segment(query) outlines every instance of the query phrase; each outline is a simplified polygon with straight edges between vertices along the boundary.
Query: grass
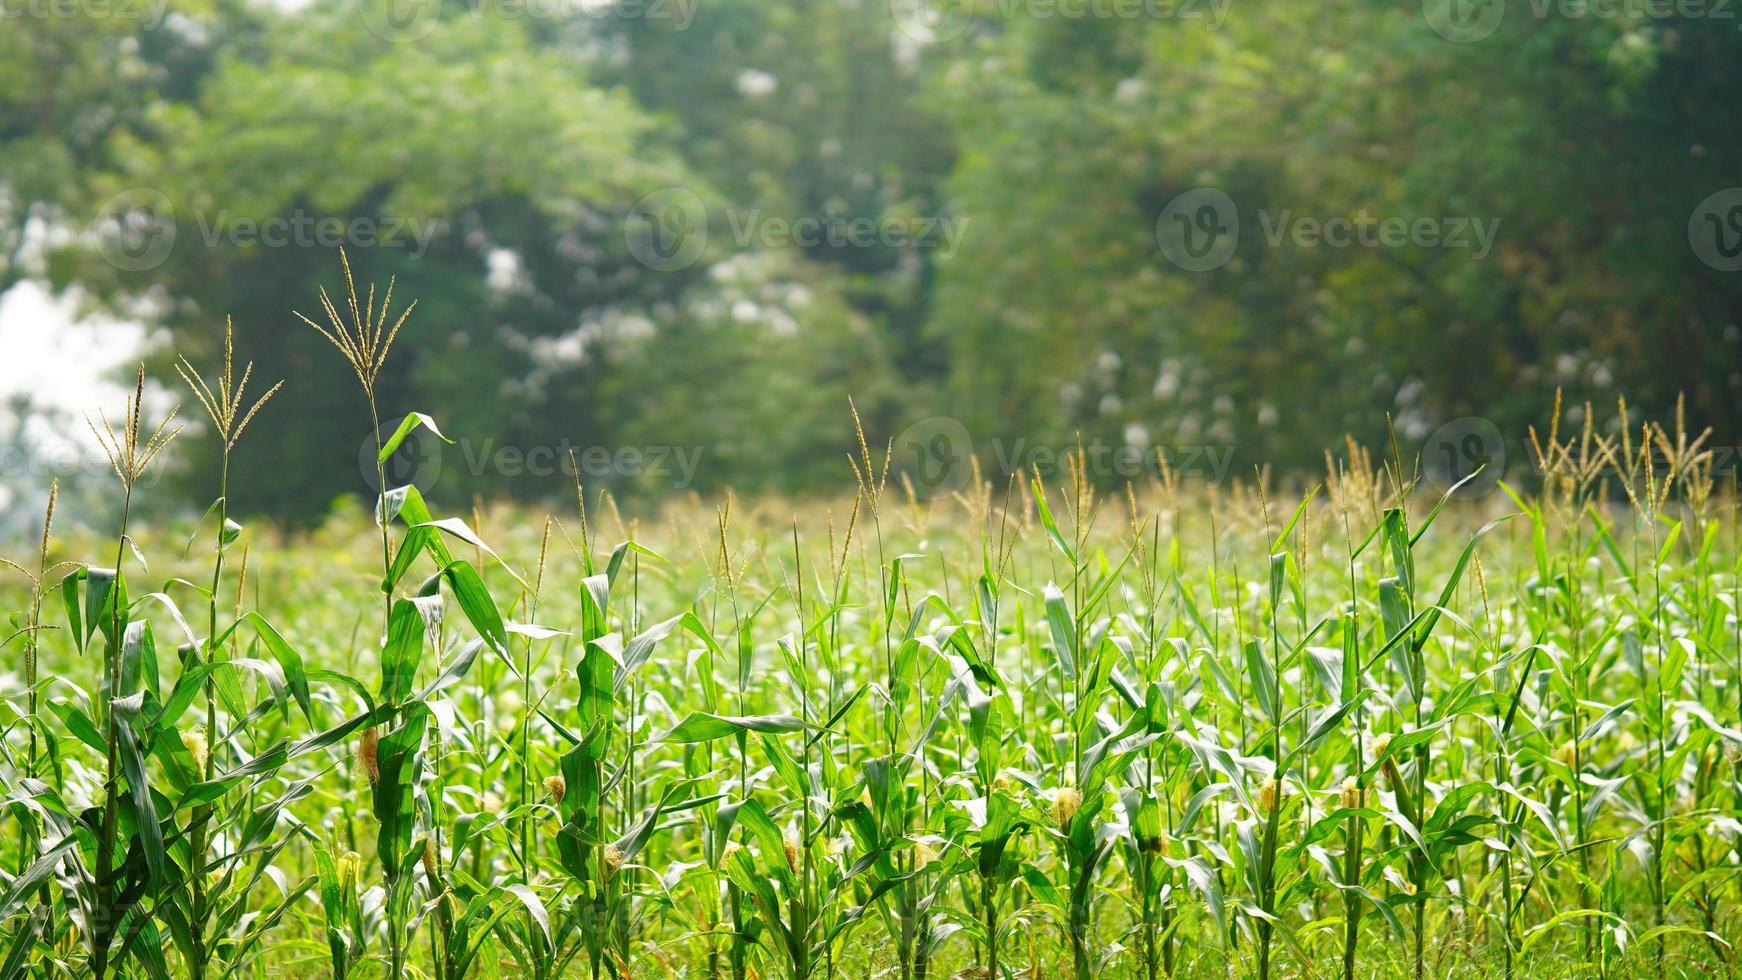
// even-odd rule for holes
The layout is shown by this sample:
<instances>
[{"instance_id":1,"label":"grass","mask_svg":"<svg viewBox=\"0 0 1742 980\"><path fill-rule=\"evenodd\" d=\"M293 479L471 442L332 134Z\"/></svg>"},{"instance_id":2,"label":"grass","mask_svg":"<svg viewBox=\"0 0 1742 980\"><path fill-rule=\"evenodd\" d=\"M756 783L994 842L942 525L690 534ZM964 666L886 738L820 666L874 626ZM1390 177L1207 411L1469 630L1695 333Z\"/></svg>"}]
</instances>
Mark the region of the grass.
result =
<instances>
[{"instance_id":1,"label":"grass","mask_svg":"<svg viewBox=\"0 0 1742 980\"><path fill-rule=\"evenodd\" d=\"M844 497L832 503L680 502L638 520L584 487L562 515L481 506L446 519L412 486L298 539L235 524L225 482L230 458L269 459L240 437L254 410L227 354L213 385L182 369L227 447L202 528L121 526L108 542L45 531L0 590L22 671L0 686L5 826L0 837L0 976L649 977L1677 976L1734 975L1742 730L1737 498L1684 424L1595 423L1563 436L1559 404L1533 442L1534 483L1473 503L1428 492L1396 446L1378 466L1357 446L1329 459L1322 487L1290 496L1262 481L1199 488L1171 474L1103 496L1078 456L1060 474L981 480L945 501L913 500L875 445L843 446ZM379 458L435 415L376 403L371 381L392 349L391 298L358 304L347 274L349 322L323 296L328 335L360 379L359 427L402 416ZM173 432L132 405L119 431L102 424L126 501Z\"/></svg>"}]
</instances>

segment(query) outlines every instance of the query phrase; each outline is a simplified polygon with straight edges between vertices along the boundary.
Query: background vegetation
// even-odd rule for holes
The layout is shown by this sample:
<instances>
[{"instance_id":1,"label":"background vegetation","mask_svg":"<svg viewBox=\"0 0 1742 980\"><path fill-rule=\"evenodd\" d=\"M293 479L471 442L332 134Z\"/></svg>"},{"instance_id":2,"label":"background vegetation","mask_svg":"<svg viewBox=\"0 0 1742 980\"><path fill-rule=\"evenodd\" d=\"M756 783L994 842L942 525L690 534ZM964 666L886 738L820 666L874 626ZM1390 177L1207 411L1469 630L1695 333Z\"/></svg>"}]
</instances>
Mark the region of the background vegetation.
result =
<instances>
[{"instance_id":1,"label":"background vegetation","mask_svg":"<svg viewBox=\"0 0 1742 980\"><path fill-rule=\"evenodd\" d=\"M390 241L340 235L364 279L395 277L422 303L382 390L411 404L440 395L455 433L515 446L668 445L703 449L694 488L799 491L828 487L852 394L876 443L933 414L960 419L984 458L996 440L1230 447L1239 462L1311 470L1346 431L1376 445L1391 414L1406 441L1468 414L1491 418L1523 461L1522 430L1555 387L1608 402L1618 393L1662 416L1685 391L1690 419L1735 442L1740 278L1701 259L1688 236L1701 202L1737 181L1742 111L1726 85L1742 41L1725 5L1317 2L1121 5L836 3L736 0L609 5L422 3L399 28L378 4L317 0L290 8L215 0L66 5L53 17L15 0L0 43L0 284L35 279L168 330L179 350L210 352L213 323L234 315L245 355L288 380L286 410L259 423L282 465L236 473L242 506L305 522L360 485L342 385L317 370L320 342L292 319L333 265L334 241L266 246L247 235L247 221L363 219ZM1492 249L1271 244L1263 224L1285 214L1315 219L1498 221ZM1242 234L1228 262L1204 272L1176 267L1156 241L1168 203L1200 185L1224 189L1238 209ZM670 188L693 192L705 206L706 250L683 268L651 268L633 254L644 196ZM794 245L767 231L773 221L959 221L959 241ZM174 246L144 269L116 268L113 240L121 225L174 215ZM442 479L462 494L496 477L450 465ZM614 475L620 494L670 489L670 482ZM563 480L514 480L512 493L553 496ZM212 461L216 443L193 432L192 459Z\"/></svg>"}]
</instances>

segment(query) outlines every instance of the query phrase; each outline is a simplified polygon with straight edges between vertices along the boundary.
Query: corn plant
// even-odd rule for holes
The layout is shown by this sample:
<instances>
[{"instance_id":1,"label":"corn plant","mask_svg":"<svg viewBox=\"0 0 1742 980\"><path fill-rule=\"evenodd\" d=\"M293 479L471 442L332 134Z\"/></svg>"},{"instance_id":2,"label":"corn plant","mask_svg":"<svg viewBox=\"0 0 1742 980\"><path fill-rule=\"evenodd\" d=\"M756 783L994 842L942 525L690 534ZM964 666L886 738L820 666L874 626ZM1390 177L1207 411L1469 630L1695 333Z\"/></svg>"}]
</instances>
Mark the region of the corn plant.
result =
<instances>
[{"instance_id":1,"label":"corn plant","mask_svg":"<svg viewBox=\"0 0 1742 980\"><path fill-rule=\"evenodd\" d=\"M225 556L241 535L242 527L229 518L229 478L232 453L254 415L278 392L283 382L275 384L251 403L245 400L254 365L246 364L239 379L234 372L233 325L226 318L222 367L215 389L183 357L177 369L206 412L220 443L220 465L217 496L207 512L215 524L211 582L207 595L207 636L190 666L215 665L230 659L219 642L219 611L223 596ZM208 931L214 905L205 871L214 807L208 804L197 808L191 817L194 825L189 844L190 858L189 893L184 924L192 974L198 980L203 980L212 959ZM200 780L207 783L215 777L218 760L213 759L212 742L218 735L219 711L218 680L207 676L203 691L205 722L203 729L186 733L182 738L194 759ZM279 642L275 632L259 618L257 630ZM306 700L306 680L298 679L298 694Z\"/></svg>"}]
</instances>

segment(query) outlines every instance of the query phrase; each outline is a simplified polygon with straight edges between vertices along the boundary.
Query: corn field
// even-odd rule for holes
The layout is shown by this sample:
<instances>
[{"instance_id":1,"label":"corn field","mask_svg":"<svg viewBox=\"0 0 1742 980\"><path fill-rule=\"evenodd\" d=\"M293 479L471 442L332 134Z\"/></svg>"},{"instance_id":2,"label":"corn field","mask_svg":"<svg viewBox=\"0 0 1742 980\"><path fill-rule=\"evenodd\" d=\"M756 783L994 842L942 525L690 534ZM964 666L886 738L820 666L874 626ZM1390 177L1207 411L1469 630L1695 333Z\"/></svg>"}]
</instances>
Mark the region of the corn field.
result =
<instances>
[{"instance_id":1,"label":"corn field","mask_svg":"<svg viewBox=\"0 0 1742 980\"><path fill-rule=\"evenodd\" d=\"M0 693L0 977L98 977L969 978L1734 976L1742 805L1742 521L1704 438L1683 427L1552 406L1530 438L1532 479L1475 502L1427 489L1403 451L1340 447L1318 485L1282 490L1262 472L1224 486L1196 486L1168 470L1140 486L1100 487L1078 455L1058 473L981 477L948 499L919 500L867 439L842 447L842 496L830 505L692 500L636 520L584 485L560 515L442 501L412 485L387 490L366 514L294 539L232 520L228 468L271 460L244 432L275 391L232 362L178 372L225 451L198 527L139 527L131 518L181 424L146 410L144 369L123 418L94 417L124 516L108 540L55 534L52 496L38 547L5 562L6 668ZM358 381L357 433L380 432L379 469L419 427L439 434L439 406L379 405L374 382L410 309L349 281L310 318Z\"/></svg>"}]
</instances>

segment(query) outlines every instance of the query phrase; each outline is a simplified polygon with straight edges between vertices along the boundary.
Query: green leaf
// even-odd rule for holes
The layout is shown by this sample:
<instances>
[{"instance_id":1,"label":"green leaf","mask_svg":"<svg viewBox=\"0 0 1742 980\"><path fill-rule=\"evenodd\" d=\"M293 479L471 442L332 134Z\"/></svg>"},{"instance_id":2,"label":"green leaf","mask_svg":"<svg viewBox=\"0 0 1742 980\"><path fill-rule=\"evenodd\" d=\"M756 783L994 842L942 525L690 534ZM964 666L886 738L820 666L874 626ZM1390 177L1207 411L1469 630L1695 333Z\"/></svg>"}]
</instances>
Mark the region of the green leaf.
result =
<instances>
[{"instance_id":1,"label":"green leaf","mask_svg":"<svg viewBox=\"0 0 1742 980\"><path fill-rule=\"evenodd\" d=\"M78 707L67 702L55 701L45 706L59 718L69 733L99 754L107 753L107 745L103 736L93 721Z\"/></svg>"},{"instance_id":2,"label":"green leaf","mask_svg":"<svg viewBox=\"0 0 1742 980\"><path fill-rule=\"evenodd\" d=\"M79 843L77 833L67 835L49 848L20 874L9 882L7 890L0 898L0 922L4 922L18 912L31 897L39 885L50 878L58 866Z\"/></svg>"},{"instance_id":3,"label":"green leaf","mask_svg":"<svg viewBox=\"0 0 1742 980\"><path fill-rule=\"evenodd\" d=\"M1075 680L1078 671L1077 642L1075 623L1062 591L1053 583L1048 583L1043 590L1043 596L1047 621L1050 629L1053 648L1066 680Z\"/></svg>"},{"instance_id":4,"label":"green leaf","mask_svg":"<svg viewBox=\"0 0 1742 980\"><path fill-rule=\"evenodd\" d=\"M494 559L507 574L525 591L530 593L533 589L505 562L463 521L456 518L445 519L423 522L413 525L413 529L431 529L438 530L455 537Z\"/></svg>"},{"instance_id":5,"label":"green leaf","mask_svg":"<svg viewBox=\"0 0 1742 980\"><path fill-rule=\"evenodd\" d=\"M1314 485L1310 491L1304 496L1293 512L1290 518L1273 540L1269 550L1273 552L1281 551L1282 546L1298 523L1307 507L1316 497L1322 485Z\"/></svg>"},{"instance_id":6,"label":"green leaf","mask_svg":"<svg viewBox=\"0 0 1742 980\"><path fill-rule=\"evenodd\" d=\"M141 727L144 692L136 692L132 696L111 700L111 709L115 729L119 737L117 755L125 773L135 822L135 831L142 846L152 882L164 882L168 864L155 804L147 777Z\"/></svg>"},{"instance_id":7,"label":"green leaf","mask_svg":"<svg viewBox=\"0 0 1742 980\"><path fill-rule=\"evenodd\" d=\"M394 433L383 445L376 461L380 464L386 463L404 442L407 437L421 425L445 443L453 444L453 440L447 438L440 431L434 420L426 414L414 412L404 417Z\"/></svg>"},{"instance_id":8,"label":"green leaf","mask_svg":"<svg viewBox=\"0 0 1742 980\"><path fill-rule=\"evenodd\" d=\"M1038 476L1031 479L1031 484L1036 508L1044 529L1055 545L1073 567L1079 564L1076 553L1063 536L1047 501L1044 486Z\"/></svg>"},{"instance_id":9,"label":"green leaf","mask_svg":"<svg viewBox=\"0 0 1742 980\"><path fill-rule=\"evenodd\" d=\"M395 705L405 700L412 691L424 651L431 601L429 597L415 599L400 599L394 602L390 616L388 637L381 656L382 677L379 696L384 704ZM439 597L435 597L435 608L439 613Z\"/></svg>"},{"instance_id":10,"label":"green leaf","mask_svg":"<svg viewBox=\"0 0 1742 980\"><path fill-rule=\"evenodd\" d=\"M530 887L520 884L504 886L504 892L518 900L527 910L530 916L539 927L546 943L546 948L550 948L552 937L548 912L543 902Z\"/></svg>"},{"instance_id":11,"label":"green leaf","mask_svg":"<svg viewBox=\"0 0 1742 980\"><path fill-rule=\"evenodd\" d=\"M1254 640L1248 640L1243 647L1247 677L1250 681L1250 690L1255 694L1261 711L1274 723L1278 716L1278 707L1274 696L1276 689L1277 679L1270 663L1262 654L1259 644Z\"/></svg>"},{"instance_id":12,"label":"green leaf","mask_svg":"<svg viewBox=\"0 0 1742 980\"><path fill-rule=\"evenodd\" d=\"M495 651L504 655L507 651L507 630L502 615L477 570L470 562L459 560L448 565L442 573L447 580L464 615L481 637Z\"/></svg>"},{"instance_id":13,"label":"green leaf","mask_svg":"<svg viewBox=\"0 0 1742 980\"><path fill-rule=\"evenodd\" d=\"M249 625L283 671L285 682L305 718L312 724L314 720L308 678L302 657L283 637L272 624L257 612L250 611L230 627L214 646L221 645L235 629L244 624Z\"/></svg>"},{"instance_id":14,"label":"green leaf","mask_svg":"<svg viewBox=\"0 0 1742 980\"><path fill-rule=\"evenodd\" d=\"M401 877L417 859L406 857L412 848L417 816L416 795L422 772L422 756L425 735L431 715L428 706L415 701L403 710L401 723L379 739L377 746L378 779L373 788L373 812L379 824L377 847L377 856L390 878Z\"/></svg>"},{"instance_id":15,"label":"green leaf","mask_svg":"<svg viewBox=\"0 0 1742 980\"><path fill-rule=\"evenodd\" d=\"M797 731L804 727L803 721L791 715L775 714L748 716L725 716L702 712L693 712L657 740L678 743L692 743L709 741L743 732L782 733Z\"/></svg>"}]
</instances>

